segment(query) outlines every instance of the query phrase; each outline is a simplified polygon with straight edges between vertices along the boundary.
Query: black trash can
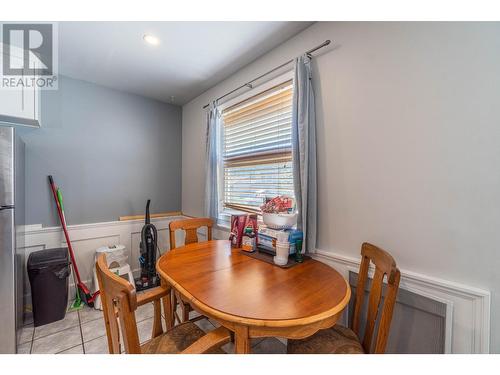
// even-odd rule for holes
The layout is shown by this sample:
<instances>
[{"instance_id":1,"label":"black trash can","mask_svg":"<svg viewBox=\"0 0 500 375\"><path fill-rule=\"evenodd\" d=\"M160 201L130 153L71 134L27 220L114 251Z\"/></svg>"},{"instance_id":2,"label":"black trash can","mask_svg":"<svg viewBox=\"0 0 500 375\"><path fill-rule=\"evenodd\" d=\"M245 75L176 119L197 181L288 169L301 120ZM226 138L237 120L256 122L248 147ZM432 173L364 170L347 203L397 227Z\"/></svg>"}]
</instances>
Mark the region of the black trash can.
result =
<instances>
[{"instance_id":1,"label":"black trash can","mask_svg":"<svg viewBox=\"0 0 500 375\"><path fill-rule=\"evenodd\" d=\"M34 325L36 327L60 320L65 317L68 301L68 278L71 272L67 248L57 248L38 251L31 253L28 259L27 269L31 287L32 305L33 309Z\"/></svg>"}]
</instances>

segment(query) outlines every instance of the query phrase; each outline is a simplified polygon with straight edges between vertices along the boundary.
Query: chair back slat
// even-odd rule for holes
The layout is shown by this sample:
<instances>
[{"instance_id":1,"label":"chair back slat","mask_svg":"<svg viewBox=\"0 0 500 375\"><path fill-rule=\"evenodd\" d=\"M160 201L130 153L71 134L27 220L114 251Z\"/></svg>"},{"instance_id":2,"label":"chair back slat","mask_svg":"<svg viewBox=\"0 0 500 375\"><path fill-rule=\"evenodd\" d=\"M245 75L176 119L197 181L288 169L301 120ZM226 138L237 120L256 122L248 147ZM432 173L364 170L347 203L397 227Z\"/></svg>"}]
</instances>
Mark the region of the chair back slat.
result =
<instances>
[{"instance_id":1,"label":"chair back slat","mask_svg":"<svg viewBox=\"0 0 500 375\"><path fill-rule=\"evenodd\" d=\"M170 250L176 248L175 233L176 230L185 230L185 245L198 242L198 237L197 230L202 227L207 227L207 240L212 240L212 231L213 221L209 218L191 218L193 219L178 220L170 222L169 226L170 238Z\"/></svg>"},{"instance_id":2,"label":"chair back slat","mask_svg":"<svg viewBox=\"0 0 500 375\"><path fill-rule=\"evenodd\" d=\"M363 243L361 252L362 258L358 278L354 311L352 322L352 329L360 338L361 324L361 320L366 284L368 277L370 263L375 264L375 271L369 295L364 334L362 345L366 353L384 353L386 346L400 279L400 273L392 256L385 251L369 243ZM387 279L387 287L382 309L380 308L384 279ZM379 327L375 330L377 320L380 314ZM375 345L372 344L376 336Z\"/></svg>"},{"instance_id":3,"label":"chair back slat","mask_svg":"<svg viewBox=\"0 0 500 375\"><path fill-rule=\"evenodd\" d=\"M135 311L137 308L137 298L135 290L131 284L122 278L110 271L108 267L105 254L101 254L98 258L96 264L96 270L98 279L103 310L109 350L110 354L120 354L120 329L121 327L126 352L138 354L141 353L138 335L137 327L135 323ZM121 322L118 326L118 318Z\"/></svg>"},{"instance_id":4,"label":"chair back slat","mask_svg":"<svg viewBox=\"0 0 500 375\"><path fill-rule=\"evenodd\" d=\"M380 354L385 352L386 347L389 334L389 328L391 323L392 317L397 295L400 278L400 272L401 271L397 270L395 276L394 283L388 285L387 294L386 292L385 301L380 322L380 327L378 331L377 339L374 351L374 353Z\"/></svg>"},{"instance_id":5,"label":"chair back slat","mask_svg":"<svg viewBox=\"0 0 500 375\"><path fill-rule=\"evenodd\" d=\"M357 284L355 301L354 312L352 323L352 329L356 334L356 335L360 336L360 331L361 313L364 301L366 283L368 279L368 272L370 264L370 260L366 257L362 257L362 258L358 275L358 284Z\"/></svg>"},{"instance_id":6,"label":"chair back slat","mask_svg":"<svg viewBox=\"0 0 500 375\"><path fill-rule=\"evenodd\" d=\"M379 269L381 268L376 268L369 296L368 306L368 310L366 320L364 337L362 342L363 348L371 348L371 344L373 336L376 321L378 316L380 301L381 300L383 283L384 273Z\"/></svg>"}]
</instances>

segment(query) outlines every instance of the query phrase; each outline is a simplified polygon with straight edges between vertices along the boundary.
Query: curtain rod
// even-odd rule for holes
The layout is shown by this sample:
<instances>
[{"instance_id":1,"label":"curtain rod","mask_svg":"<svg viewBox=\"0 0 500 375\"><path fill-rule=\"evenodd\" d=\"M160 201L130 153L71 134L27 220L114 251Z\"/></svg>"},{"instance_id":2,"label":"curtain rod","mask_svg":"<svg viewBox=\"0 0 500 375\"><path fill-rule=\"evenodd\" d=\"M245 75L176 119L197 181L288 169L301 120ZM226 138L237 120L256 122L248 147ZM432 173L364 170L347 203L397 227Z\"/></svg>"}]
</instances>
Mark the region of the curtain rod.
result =
<instances>
[{"instance_id":1,"label":"curtain rod","mask_svg":"<svg viewBox=\"0 0 500 375\"><path fill-rule=\"evenodd\" d=\"M270 70L263 74L244 84L240 86L221 96L215 100L217 102L222 99L232 94L241 89L246 87L251 89L253 87L252 83L284 67L294 61L294 59L292 59ZM306 55L310 55L317 50L329 45L331 42L330 40L326 40L326 41L319 45L305 52ZM202 107L205 109L211 104L207 104Z\"/></svg>"}]
</instances>

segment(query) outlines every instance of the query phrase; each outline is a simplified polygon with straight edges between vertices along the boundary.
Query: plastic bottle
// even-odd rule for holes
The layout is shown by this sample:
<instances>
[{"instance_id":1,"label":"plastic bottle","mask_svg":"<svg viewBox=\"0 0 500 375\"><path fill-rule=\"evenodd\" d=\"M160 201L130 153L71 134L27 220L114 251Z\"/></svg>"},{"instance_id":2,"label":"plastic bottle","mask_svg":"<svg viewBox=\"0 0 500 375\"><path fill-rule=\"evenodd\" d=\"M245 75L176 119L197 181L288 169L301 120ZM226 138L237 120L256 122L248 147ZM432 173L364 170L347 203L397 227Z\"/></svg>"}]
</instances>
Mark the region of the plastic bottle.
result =
<instances>
[{"instance_id":1,"label":"plastic bottle","mask_svg":"<svg viewBox=\"0 0 500 375\"><path fill-rule=\"evenodd\" d=\"M252 228L250 227L246 227L242 237L242 242L241 249L248 252L254 252L256 249L256 235Z\"/></svg>"},{"instance_id":2,"label":"plastic bottle","mask_svg":"<svg viewBox=\"0 0 500 375\"><path fill-rule=\"evenodd\" d=\"M295 245L296 247L295 260L297 263L301 263L303 262L302 247L303 241L301 240L297 240Z\"/></svg>"}]
</instances>

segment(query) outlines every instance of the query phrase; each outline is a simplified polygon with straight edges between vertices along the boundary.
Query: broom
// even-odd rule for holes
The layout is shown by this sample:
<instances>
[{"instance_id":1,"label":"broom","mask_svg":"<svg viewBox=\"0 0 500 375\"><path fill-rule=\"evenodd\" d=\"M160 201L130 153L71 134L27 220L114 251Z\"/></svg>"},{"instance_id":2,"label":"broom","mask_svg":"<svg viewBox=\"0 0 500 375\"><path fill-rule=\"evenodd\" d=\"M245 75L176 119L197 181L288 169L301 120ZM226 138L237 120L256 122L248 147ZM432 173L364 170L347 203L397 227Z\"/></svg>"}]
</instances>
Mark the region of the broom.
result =
<instances>
[{"instance_id":1,"label":"broom","mask_svg":"<svg viewBox=\"0 0 500 375\"><path fill-rule=\"evenodd\" d=\"M80 310L83 308L84 304L82 304L82 300L81 300L79 291L77 285L77 281L75 277L75 272L72 273L73 280L75 287L75 298L73 302L67 311L70 312ZM58 187L56 190L57 195L58 203L61 209L64 220L64 222L66 222L63 202L62 193Z\"/></svg>"},{"instance_id":2,"label":"broom","mask_svg":"<svg viewBox=\"0 0 500 375\"><path fill-rule=\"evenodd\" d=\"M87 286L81 281L73 250L67 229L63 207L62 194L55 184L53 180L52 176L48 176L49 181L56 205L58 214L63 230L68 247L68 249L76 278L76 298L69 310L75 310L80 309L82 300L90 307L94 306L95 299L99 294L99 290L92 294Z\"/></svg>"}]
</instances>

